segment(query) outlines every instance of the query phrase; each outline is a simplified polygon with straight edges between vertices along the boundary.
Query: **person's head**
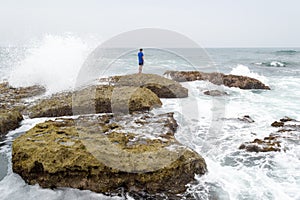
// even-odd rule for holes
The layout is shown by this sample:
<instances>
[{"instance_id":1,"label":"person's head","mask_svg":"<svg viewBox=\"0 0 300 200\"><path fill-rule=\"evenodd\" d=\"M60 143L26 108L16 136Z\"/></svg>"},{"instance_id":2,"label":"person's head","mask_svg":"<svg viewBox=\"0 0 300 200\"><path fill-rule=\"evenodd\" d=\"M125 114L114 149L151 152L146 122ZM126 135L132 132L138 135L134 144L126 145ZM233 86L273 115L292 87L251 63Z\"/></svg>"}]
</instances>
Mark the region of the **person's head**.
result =
<instances>
[{"instance_id":1,"label":"person's head","mask_svg":"<svg viewBox=\"0 0 300 200\"><path fill-rule=\"evenodd\" d=\"M141 52L144 50L141 48L140 51Z\"/></svg>"}]
</instances>

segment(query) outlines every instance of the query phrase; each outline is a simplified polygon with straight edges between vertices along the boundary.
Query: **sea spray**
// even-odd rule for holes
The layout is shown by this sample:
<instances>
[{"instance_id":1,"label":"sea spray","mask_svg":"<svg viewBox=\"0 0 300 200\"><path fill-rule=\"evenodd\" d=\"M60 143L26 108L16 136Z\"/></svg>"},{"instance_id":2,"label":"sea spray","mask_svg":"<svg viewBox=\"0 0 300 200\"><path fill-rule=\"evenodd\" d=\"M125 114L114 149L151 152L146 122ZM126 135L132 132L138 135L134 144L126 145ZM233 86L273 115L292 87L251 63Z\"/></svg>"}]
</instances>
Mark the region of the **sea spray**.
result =
<instances>
[{"instance_id":1,"label":"sea spray","mask_svg":"<svg viewBox=\"0 0 300 200\"><path fill-rule=\"evenodd\" d=\"M237 75L246 76L257 79L258 80L259 80L265 84L268 85L268 80L265 76L257 74L258 73L253 72L252 73L248 67L244 65L238 64L237 67L233 68L231 72L230 73L230 74Z\"/></svg>"},{"instance_id":2,"label":"sea spray","mask_svg":"<svg viewBox=\"0 0 300 200\"><path fill-rule=\"evenodd\" d=\"M11 85L17 87L34 85L36 84L45 86L48 94L49 94L65 90L69 90L73 88L79 71L82 64L87 56L94 48L96 44L95 39L89 39L85 40L73 35L58 36L52 35L46 35L43 39L32 47L27 49L25 58L16 65L11 72L8 79Z\"/></svg>"}]
</instances>

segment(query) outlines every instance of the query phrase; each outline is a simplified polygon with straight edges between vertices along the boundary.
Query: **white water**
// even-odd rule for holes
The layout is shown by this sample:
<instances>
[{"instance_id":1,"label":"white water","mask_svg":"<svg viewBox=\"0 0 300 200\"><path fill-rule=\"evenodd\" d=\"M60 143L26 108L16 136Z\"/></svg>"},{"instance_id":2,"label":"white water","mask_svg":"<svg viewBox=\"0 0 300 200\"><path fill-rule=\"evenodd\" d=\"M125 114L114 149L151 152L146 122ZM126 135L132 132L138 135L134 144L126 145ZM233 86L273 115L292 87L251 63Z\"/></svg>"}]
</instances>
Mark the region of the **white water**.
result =
<instances>
[{"instance_id":1,"label":"white water","mask_svg":"<svg viewBox=\"0 0 300 200\"><path fill-rule=\"evenodd\" d=\"M251 72L247 66L239 64L238 66L233 69L230 73L230 74L237 75L247 76L259 80L265 84L268 85L268 81L265 77L253 72Z\"/></svg>"},{"instance_id":2,"label":"white water","mask_svg":"<svg viewBox=\"0 0 300 200\"><path fill-rule=\"evenodd\" d=\"M46 86L48 93L53 93L73 89L79 71L88 54L95 48L98 42L93 38L89 38L85 40L73 35L60 36L50 35L46 35L43 39L30 45L31 47L27 49L25 58L19 62L17 66L11 71L8 80L14 87L28 86L36 84Z\"/></svg>"}]
</instances>

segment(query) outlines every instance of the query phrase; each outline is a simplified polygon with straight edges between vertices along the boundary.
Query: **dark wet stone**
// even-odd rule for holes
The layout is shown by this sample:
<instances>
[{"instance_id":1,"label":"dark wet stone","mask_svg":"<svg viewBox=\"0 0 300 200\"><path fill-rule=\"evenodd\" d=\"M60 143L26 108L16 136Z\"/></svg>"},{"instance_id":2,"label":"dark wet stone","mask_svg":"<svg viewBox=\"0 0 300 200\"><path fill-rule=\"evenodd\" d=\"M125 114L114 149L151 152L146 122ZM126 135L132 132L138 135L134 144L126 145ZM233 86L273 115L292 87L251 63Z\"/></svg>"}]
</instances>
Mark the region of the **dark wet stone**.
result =
<instances>
[{"instance_id":1,"label":"dark wet stone","mask_svg":"<svg viewBox=\"0 0 300 200\"><path fill-rule=\"evenodd\" d=\"M276 138L272 139L271 139L266 138L262 140L260 139L256 139L251 142L247 142L241 145L240 145L239 149L243 149L250 152L260 152L281 151L280 146L281 148L280 141L276 141L278 140Z\"/></svg>"},{"instance_id":2,"label":"dark wet stone","mask_svg":"<svg viewBox=\"0 0 300 200\"><path fill-rule=\"evenodd\" d=\"M234 75L228 74L230 75L226 75L222 73L212 72L214 73L208 73L197 71L166 71L164 74L168 76L173 80L180 82L192 81L201 80L206 80L214 84L219 85L224 85L230 87L237 87L241 89L261 89L270 90L270 88L258 80L250 77Z\"/></svg>"},{"instance_id":3,"label":"dark wet stone","mask_svg":"<svg viewBox=\"0 0 300 200\"><path fill-rule=\"evenodd\" d=\"M239 118L237 118L241 121L249 123L254 123L255 121L248 115L244 115L243 117Z\"/></svg>"},{"instance_id":4,"label":"dark wet stone","mask_svg":"<svg viewBox=\"0 0 300 200\"><path fill-rule=\"evenodd\" d=\"M215 90L209 90L207 91L202 92L206 95L213 96L222 96L227 95L229 94L223 91Z\"/></svg>"},{"instance_id":5,"label":"dark wet stone","mask_svg":"<svg viewBox=\"0 0 300 200\"><path fill-rule=\"evenodd\" d=\"M280 122L276 121L272 123L271 126L276 127L280 127L284 126L284 122Z\"/></svg>"},{"instance_id":6,"label":"dark wet stone","mask_svg":"<svg viewBox=\"0 0 300 200\"><path fill-rule=\"evenodd\" d=\"M246 142L241 145L240 145L239 149L243 149L250 152L268 152L273 151L277 152L281 151L285 151L289 148L288 147L282 148L281 144L283 140L287 139L291 141L299 142L300 124L300 122L294 119L287 117L286 117L272 123L271 126L276 127L281 127L277 131L269 134L269 136L265 137L262 139L255 139L254 141L250 142Z\"/></svg>"}]
</instances>

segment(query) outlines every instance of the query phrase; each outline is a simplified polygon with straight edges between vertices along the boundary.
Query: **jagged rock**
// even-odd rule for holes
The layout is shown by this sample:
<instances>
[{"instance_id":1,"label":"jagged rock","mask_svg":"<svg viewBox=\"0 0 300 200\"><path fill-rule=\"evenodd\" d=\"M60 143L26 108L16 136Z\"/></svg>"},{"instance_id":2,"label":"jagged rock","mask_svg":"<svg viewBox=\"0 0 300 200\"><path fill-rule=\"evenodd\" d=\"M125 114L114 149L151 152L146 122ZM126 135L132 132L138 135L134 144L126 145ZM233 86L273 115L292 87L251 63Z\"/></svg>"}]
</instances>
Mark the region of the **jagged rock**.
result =
<instances>
[{"instance_id":1,"label":"jagged rock","mask_svg":"<svg viewBox=\"0 0 300 200\"><path fill-rule=\"evenodd\" d=\"M180 98L187 97L188 95L188 89L185 88L180 84L174 81L158 75L154 74L131 74L133 75L116 76L105 78L100 79L100 82L112 84L120 86L144 87L150 90L155 93L158 97L163 98Z\"/></svg>"},{"instance_id":2,"label":"jagged rock","mask_svg":"<svg viewBox=\"0 0 300 200\"><path fill-rule=\"evenodd\" d=\"M242 118L238 118L239 120L245 122L250 123L254 123L255 122L249 115L244 115Z\"/></svg>"},{"instance_id":3,"label":"jagged rock","mask_svg":"<svg viewBox=\"0 0 300 200\"><path fill-rule=\"evenodd\" d=\"M2 136L9 132L11 130L13 130L19 127L19 123L23 120L23 118L19 111L15 110L12 110L0 109L0 136Z\"/></svg>"},{"instance_id":4,"label":"jagged rock","mask_svg":"<svg viewBox=\"0 0 300 200\"><path fill-rule=\"evenodd\" d=\"M282 145L280 145L284 139L288 139L289 141L293 141L298 142L299 140L300 128L300 122L291 118L285 117L278 122L278 121L273 122L270 126L276 127L280 127L280 129L275 132L269 134L269 136L262 139L255 139L254 141L245 143L240 146L239 149L245 149L246 151L253 152L260 152L279 151L284 150L284 151L288 148L286 147L282 148Z\"/></svg>"},{"instance_id":5,"label":"jagged rock","mask_svg":"<svg viewBox=\"0 0 300 200\"><path fill-rule=\"evenodd\" d=\"M287 116L279 120L282 122L287 122L292 121L296 122L296 120L288 117Z\"/></svg>"},{"instance_id":6,"label":"jagged rock","mask_svg":"<svg viewBox=\"0 0 300 200\"><path fill-rule=\"evenodd\" d=\"M279 120L281 121L279 122L276 121L272 123L272 127L273 126L275 125L273 124L279 125L281 126L275 126L276 127L280 127L280 129L276 132L292 132L290 131L296 132L300 132L300 121L298 121L294 119L287 117L285 117Z\"/></svg>"},{"instance_id":7,"label":"jagged rock","mask_svg":"<svg viewBox=\"0 0 300 200\"><path fill-rule=\"evenodd\" d=\"M229 94L223 91L215 90L209 90L207 91L202 92L206 95L215 96L222 96L227 95Z\"/></svg>"},{"instance_id":8,"label":"jagged rock","mask_svg":"<svg viewBox=\"0 0 300 200\"><path fill-rule=\"evenodd\" d=\"M255 140L251 142L247 142L243 144L238 148L241 149L245 149L246 151L253 152L260 152L281 151L280 146L281 148L280 142L279 140L278 142L276 137L267 137L262 140L260 139L255 139Z\"/></svg>"},{"instance_id":9,"label":"jagged rock","mask_svg":"<svg viewBox=\"0 0 300 200\"><path fill-rule=\"evenodd\" d=\"M280 122L276 121L272 123L271 126L276 127L280 127L284 126L284 122Z\"/></svg>"},{"instance_id":10,"label":"jagged rock","mask_svg":"<svg viewBox=\"0 0 300 200\"><path fill-rule=\"evenodd\" d=\"M44 94L46 90L45 89L44 87L36 85L35 86L25 87L15 88L11 86L6 82L2 83L0 83L0 107L2 107L8 109L18 109L16 110L22 111L28 103L23 100L27 98Z\"/></svg>"},{"instance_id":11,"label":"jagged rock","mask_svg":"<svg viewBox=\"0 0 300 200\"><path fill-rule=\"evenodd\" d=\"M180 82L191 81L202 80L206 80L214 84L218 85L222 85L222 84L229 87L237 87L241 89L263 89L270 90L270 88L262 83L262 82L256 79L244 76L232 75L231 74L227 75L220 73L212 72L214 73L208 73L197 71L167 71L163 74L168 76L173 80Z\"/></svg>"},{"instance_id":12,"label":"jagged rock","mask_svg":"<svg viewBox=\"0 0 300 200\"><path fill-rule=\"evenodd\" d=\"M127 192L155 198L159 193L171 198L180 199L177 195L185 192L187 184L194 180L194 174L203 174L207 171L204 159L195 152L179 143L174 136L177 125L172 113L154 116L150 113L140 113L142 114L113 116L109 114L81 116L75 119L69 119L63 118L38 124L13 142L13 151L12 155L13 171L18 174L29 184L38 184L44 188L67 187L86 189L97 192L109 194L116 194L121 187Z\"/></svg>"},{"instance_id":13,"label":"jagged rock","mask_svg":"<svg viewBox=\"0 0 300 200\"><path fill-rule=\"evenodd\" d=\"M99 86L94 86L71 93L71 92L56 94L49 98L41 100L35 105L28 108L27 112L31 118L40 117L52 117L76 115L83 114L106 113L112 113L110 112L119 113L131 113L135 111L147 111L153 109L151 108L160 107L162 104L159 98L152 92L146 88L126 87L127 86L118 87L101 85Z\"/></svg>"}]
</instances>

